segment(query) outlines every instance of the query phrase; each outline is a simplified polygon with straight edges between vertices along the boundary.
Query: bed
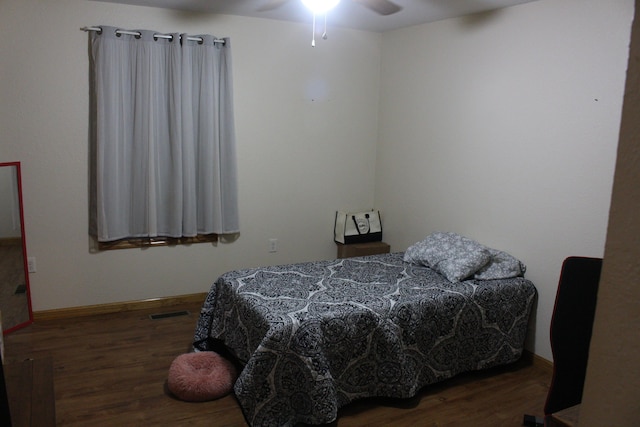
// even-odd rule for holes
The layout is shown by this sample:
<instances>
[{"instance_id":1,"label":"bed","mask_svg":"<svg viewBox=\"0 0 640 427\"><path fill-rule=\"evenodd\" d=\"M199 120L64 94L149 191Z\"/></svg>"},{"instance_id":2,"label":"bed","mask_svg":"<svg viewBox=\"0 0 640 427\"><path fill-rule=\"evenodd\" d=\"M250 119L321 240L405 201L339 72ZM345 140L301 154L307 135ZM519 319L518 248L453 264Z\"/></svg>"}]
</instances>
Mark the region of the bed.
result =
<instances>
[{"instance_id":1,"label":"bed","mask_svg":"<svg viewBox=\"0 0 640 427\"><path fill-rule=\"evenodd\" d=\"M203 306L196 328L193 346L196 351L221 351L232 355L243 367L233 390L250 426L279 426L328 423L335 420L339 408L354 400L369 397L412 397L423 387L462 373L515 362L522 354L529 316L536 291L532 283L521 275L482 281L473 275L453 282L439 269L411 259L413 253L404 252L231 271L223 275L214 282Z\"/></svg>"}]
</instances>

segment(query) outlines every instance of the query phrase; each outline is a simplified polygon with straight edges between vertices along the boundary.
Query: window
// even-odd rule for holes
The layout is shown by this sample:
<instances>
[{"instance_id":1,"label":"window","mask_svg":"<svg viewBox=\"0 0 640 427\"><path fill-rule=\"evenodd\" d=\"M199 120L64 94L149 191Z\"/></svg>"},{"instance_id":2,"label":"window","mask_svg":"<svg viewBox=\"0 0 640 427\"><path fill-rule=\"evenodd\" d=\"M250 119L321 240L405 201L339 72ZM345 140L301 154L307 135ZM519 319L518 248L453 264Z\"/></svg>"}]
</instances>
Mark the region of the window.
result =
<instances>
[{"instance_id":1,"label":"window","mask_svg":"<svg viewBox=\"0 0 640 427\"><path fill-rule=\"evenodd\" d=\"M91 87L91 181L90 234L96 238L100 249L167 243L176 244L215 240L219 234L238 233L237 180L230 51L230 39L218 40L210 35L189 36L176 34L165 35L152 31L123 31L112 27L102 26L90 33Z\"/></svg>"}]
</instances>

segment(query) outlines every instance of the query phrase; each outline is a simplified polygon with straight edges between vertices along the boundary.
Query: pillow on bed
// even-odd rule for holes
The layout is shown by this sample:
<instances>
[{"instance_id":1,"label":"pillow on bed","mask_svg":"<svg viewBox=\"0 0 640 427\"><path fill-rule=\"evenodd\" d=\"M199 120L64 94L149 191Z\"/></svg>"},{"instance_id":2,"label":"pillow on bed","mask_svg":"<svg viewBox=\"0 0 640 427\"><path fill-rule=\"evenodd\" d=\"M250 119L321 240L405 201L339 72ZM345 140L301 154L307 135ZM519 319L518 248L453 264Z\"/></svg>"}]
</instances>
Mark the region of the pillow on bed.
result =
<instances>
[{"instance_id":1,"label":"pillow on bed","mask_svg":"<svg viewBox=\"0 0 640 427\"><path fill-rule=\"evenodd\" d=\"M444 276L451 282L458 282L471 276L487 264L492 258L488 248L472 240L454 233L437 232L430 235L424 240L413 245L405 251L404 261L424 265L436 271Z\"/></svg>"},{"instance_id":2,"label":"pillow on bed","mask_svg":"<svg viewBox=\"0 0 640 427\"><path fill-rule=\"evenodd\" d=\"M474 279L485 280L502 279L516 277L524 275L526 267L522 262L505 252L489 248L488 249L491 254L491 261L474 274Z\"/></svg>"}]
</instances>

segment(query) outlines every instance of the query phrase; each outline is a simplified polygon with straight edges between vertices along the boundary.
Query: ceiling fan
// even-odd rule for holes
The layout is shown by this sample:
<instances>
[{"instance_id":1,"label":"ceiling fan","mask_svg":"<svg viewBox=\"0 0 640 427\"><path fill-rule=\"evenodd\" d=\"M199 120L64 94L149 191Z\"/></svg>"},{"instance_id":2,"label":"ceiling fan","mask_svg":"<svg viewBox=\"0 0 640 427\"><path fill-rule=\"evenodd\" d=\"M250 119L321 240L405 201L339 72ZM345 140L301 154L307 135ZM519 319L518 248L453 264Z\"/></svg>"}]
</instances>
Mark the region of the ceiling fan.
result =
<instances>
[{"instance_id":1,"label":"ceiling fan","mask_svg":"<svg viewBox=\"0 0 640 427\"><path fill-rule=\"evenodd\" d=\"M313 12L313 22L311 46L315 48L316 22L316 15L324 15L325 23L325 29L322 35L323 40L327 40L327 12L336 6L341 0L300 0L304 5ZM401 10L403 8L388 0L350 0L362 5L379 14L385 16L393 14ZM292 0L269 0L257 11L267 11L279 8Z\"/></svg>"},{"instance_id":2,"label":"ceiling fan","mask_svg":"<svg viewBox=\"0 0 640 427\"><path fill-rule=\"evenodd\" d=\"M383 16L390 15L400 11L402 7L388 0L350 0L352 1L361 4L367 8ZM257 10L261 11L269 11L277 8L293 0L270 0ZM333 2L337 4L337 1Z\"/></svg>"}]
</instances>

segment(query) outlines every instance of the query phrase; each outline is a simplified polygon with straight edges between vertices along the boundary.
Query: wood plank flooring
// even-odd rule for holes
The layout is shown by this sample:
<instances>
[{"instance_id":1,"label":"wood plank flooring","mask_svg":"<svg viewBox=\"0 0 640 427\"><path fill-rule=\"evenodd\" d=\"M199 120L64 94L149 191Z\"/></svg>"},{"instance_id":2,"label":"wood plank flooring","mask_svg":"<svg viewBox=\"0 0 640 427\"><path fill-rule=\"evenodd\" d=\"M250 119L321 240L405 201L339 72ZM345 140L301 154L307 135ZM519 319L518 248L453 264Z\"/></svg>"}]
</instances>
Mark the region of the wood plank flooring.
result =
<instances>
[{"instance_id":1,"label":"wood plank flooring","mask_svg":"<svg viewBox=\"0 0 640 427\"><path fill-rule=\"evenodd\" d=\"M169 365L175 357L189 350L199 311L201 305L191 303L156 309L148 309L70 319L43 320L5 336L5 363L17 362L29 358L51 357L53 361L57 426L247 426L246 421L233 394L213 402L189 403L174 399L166 390L166 379ZM412 399L372 399L355 402L342 409L332 427L375 426L482 427L521 426L524 413L541 416L551 376L551 368L543 364L524 360L512 365L477 373L465 374L439 384L428 386ZM190 315L151 320L148 315L188 309Z\"/></svg>"}]
</instances>

